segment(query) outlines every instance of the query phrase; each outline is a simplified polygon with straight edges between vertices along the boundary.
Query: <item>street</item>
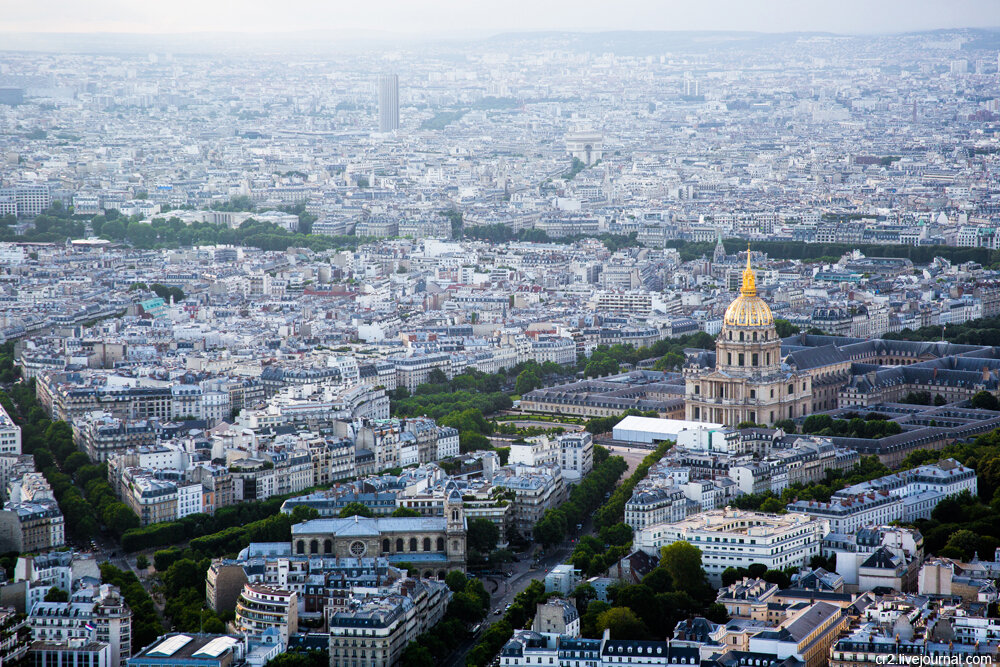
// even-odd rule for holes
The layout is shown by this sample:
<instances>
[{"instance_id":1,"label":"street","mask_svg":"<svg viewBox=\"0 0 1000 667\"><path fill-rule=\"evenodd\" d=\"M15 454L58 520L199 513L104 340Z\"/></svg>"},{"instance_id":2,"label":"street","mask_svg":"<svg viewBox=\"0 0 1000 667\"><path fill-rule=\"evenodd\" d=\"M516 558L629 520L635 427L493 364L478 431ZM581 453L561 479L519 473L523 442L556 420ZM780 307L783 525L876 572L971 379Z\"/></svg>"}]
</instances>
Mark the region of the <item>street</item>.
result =
<instances>
[{"instance_id":1,"label":"street","mask_svg":"<svg viewBox=\"0 0 1000 667\"><path fill-rule=\"evenodd\" d=\"M495 581L499 583L497 593L492 595L490 609L482 624L480 635L471 638L459 646L445 664L445 667L460 667L464 665L467 654L491 625L504 618L503 612L506 605L511 603L516 595L523 590L534 580L543 580L546 572L569 556L575 544L567 541L542 558L538 568L532 568L531 558L525 555L520 562L511 563L513 575L511 578L499 577L484 577L483 582L489 592L493 588L486 582ZM592 526L588 523L580 535L587 534ZM495 610L501 610L500 616L495 614Z\"/></svg>"},{"instance_id":2,"label":"street","mask_svg":"<svg viewBox=\"0 0 1000 667\"><path fill-rule=\"evenodd\" d=\"M504 608L513 601L514 597L528 586L531 581L544 579L545 575L552 567L565 561L575 547L575 540L584 535L593 534L593 518L589 517L584 523L583 528L575 538L570 538L543 557L537 569L532 567L532 558L528 556L521 556L521 561L512 564L513 577L483 577L484 585L491 594L491 606L486 618L482 623L480 634L462 643L445 663L443 667L463 667L468 653L490 626L504 618ZM622 480L627 479L652 450L634 446L627 446L620 443L603 442L598 443L610 450L612 456L622 456L629 468L622 476ZM501 615L495 614L495 610L501 610ZM492 584L496 584L496 592Z\"/></svg>"}]
</instances>

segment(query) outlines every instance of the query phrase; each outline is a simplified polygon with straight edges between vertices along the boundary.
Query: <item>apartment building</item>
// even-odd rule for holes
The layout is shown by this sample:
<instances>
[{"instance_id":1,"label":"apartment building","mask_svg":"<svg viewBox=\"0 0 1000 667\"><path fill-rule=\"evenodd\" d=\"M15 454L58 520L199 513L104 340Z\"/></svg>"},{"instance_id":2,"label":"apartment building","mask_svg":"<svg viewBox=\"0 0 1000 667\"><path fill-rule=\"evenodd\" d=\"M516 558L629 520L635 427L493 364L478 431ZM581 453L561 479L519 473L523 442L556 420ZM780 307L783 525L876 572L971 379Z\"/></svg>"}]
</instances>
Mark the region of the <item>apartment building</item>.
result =
<instances>
[{"instance_id":1,"label":"apartment building","mask_svg":"<svg viewBox=\"0 0 1000 667\"><path fill-rule=\"evenodd\" d=\"M253 637L259 637L269 630L276 631L281 638L282 643L287 646L290 636L298 633L298 598L295 592L248 582L244 586L236 602L234 625L237 631Z\"/></svg>"},{"instance_id":2,"label":"apartment building","mask_svg":"<svg viewBox=\"0 0 1000 667\"><path fill-rule=\"evenodd\" d=\"M35 641L58 642L92 639L110 645L111 667L124 667L131 654L131 637L132 613L116 587L104 584L97 588L86 588L74 593L70 602L37 602L30 610L28 621Z\"/></svg>"},{"instance_id":3,"label":"apartment building","mask_svg":"<svg viewBox=\"0 0 1000 667\"><path fill-rule=\"evenodd\" d=\"M411 640L437 623L444 615L452 593L442 581L404 579L382 593L360 599L350 605L350 610L328 612L330 667L352 667L363 664L373 667L392 667L399 663L402 653Z\"/></svg>"},{"instance_id":4,"label":"apartment building","mask_svg":"<svg viewBox=\"0 0 1000 667\"><path fill-rule=\"evenodd\" d=\"M754 563L765 564L769 570L808 564L810 557L820 554L821 540L830 530L826 520L798 513L778 515L727 509L699 513L676 522L652 524L638 531L635 538L637 547L652 555L658 555L660 548L678 541L686 541L702 550L702 563L713 585L720 585L722 572L729 567L746 567Z\"/></svg>"},{"instance_id":5,"label":"apartment building","mask_svg":"<svg viewBox=\"0 0 1000 667\"><path fill-rule=\"evenodd\" d=\"M500 470L494 480L495 485L511 491L514 495L513 506L513 523L518 532L527 539L532 539L533 527L547 510L566 501L566 492L561 471L558 467L538 468L523 466L510 466Z\"/></svg>"},{"instance_id":6,"label":"apartment building","mask_svg":"<svg viewBox=\"0 0 1000 667\"><path fill-rule=\"evenodd\" d=\"M0 513L0 547L6 551L17 551L23 553L38 552L64 546L65 542L65 531L64 518L56 501L48 497L36 500L13 503L9 501L4 504L4 508Z\"/></svg>"}]
</instances>

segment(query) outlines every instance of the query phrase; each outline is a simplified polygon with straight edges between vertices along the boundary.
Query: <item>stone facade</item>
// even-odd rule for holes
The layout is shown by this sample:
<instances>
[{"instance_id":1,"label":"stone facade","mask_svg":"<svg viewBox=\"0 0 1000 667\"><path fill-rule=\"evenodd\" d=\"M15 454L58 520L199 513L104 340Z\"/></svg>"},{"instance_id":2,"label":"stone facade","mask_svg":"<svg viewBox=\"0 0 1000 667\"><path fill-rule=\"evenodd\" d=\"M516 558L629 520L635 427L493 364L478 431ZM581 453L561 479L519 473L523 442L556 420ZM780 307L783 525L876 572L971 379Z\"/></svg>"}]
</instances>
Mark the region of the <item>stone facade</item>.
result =
<instances>
[{"instance_id":1,"label":"stone facade","mask_svg":"<svg viewBox=\"0 0 1000 667\"><path fill-rule=\"evenodd\" d=\"M754 273L750 266L749 255L740 295L727 309L716 347L714 369L686 368L686 420L732 425L744 422L772 424L779 420L796 418L808 414L812 401L812 379L809 374L790 369L782 364L781 345L770 309L756 293Z\"/></svg>"},{"instance_id":2,"label":"stone facade","mask_svg":"<svg viewBox=\"0 0 1000 667\"><path fill-rule=\"evenodd\" d=\"M408 563L417 569L422 576L443 578L448 571L457 570L464 571L466 559L466 524L461 506L449 505L444 517L368 518L357 516L340 519L315 519L292 526L292 547L294 555L331 555L340 558L385 557L391 564Z\"/></svg>"}]
</instances>

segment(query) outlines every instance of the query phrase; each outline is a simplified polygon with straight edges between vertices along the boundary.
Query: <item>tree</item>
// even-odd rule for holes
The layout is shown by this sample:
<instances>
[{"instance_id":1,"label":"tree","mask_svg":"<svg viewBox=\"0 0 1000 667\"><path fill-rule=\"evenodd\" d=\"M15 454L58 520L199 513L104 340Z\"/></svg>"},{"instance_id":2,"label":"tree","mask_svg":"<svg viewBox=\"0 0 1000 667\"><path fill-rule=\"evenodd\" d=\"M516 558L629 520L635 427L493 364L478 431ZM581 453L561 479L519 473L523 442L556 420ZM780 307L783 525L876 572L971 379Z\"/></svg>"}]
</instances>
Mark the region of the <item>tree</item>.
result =
<instances>
[{"instance_id":1,"label":"tree","mask_svg":"<svg viewBox=\"0 0 1000 667\"><path fill-rule=\"evenodd\" d=\"M398 518L401 517L419 517L422 515L417 511L407 507L400 506L393 511L390 516Z\"/></svg>"},{"instance_id":2,"label":"tree","mask_svg":"<svg viewBox=\"0 0 1000 667\"><path fill-rule=\"evenodd\" d=\"M461 431L459 437L460 451L464 453L472 451L487 450L493 448L489 440L486 436L474 431Z\"/></svg>"},{"instance_id":3,"label":"tree","mask_svg":"<svg viewBox=\"0 0 1000 667\"><path fill-rule=\"evenodd\" d=\"M606 629L610 629L611 639L646 639L649 635L649 630L643 621L630 609L626 607L615 607L605 611L598 616L596 623L596 630L601 633Z\"/></svg>"},{"instance_id":4,"label":"tree","mask_svg":"<svg viewBox=\"0 0 1000 667\"><path fill-rule=\"evenodd\" d=\"M980 542L980 537L974 531L963 529L952 533L947 542L946 547L952 549L956 550L962 554L961 559L968 560L972 558L978 550Z\"/></svg>"},{"instance_id":5,"label":"tree","mask_svg":"<svg viewBox=\"0 0 1000 667\"><path fill-rule=\"evenodd\" d=\"M774 323L777 333L780 338L785 338L796 334L801 331L800 327L792 324L788 321L780 318L775 318Z\"/></svg>"},{"instance_id":6,"label":"tree","mask_svg":"<svg viewBox=\"0 0 1000 667\"><path fill-rule=\"evenodd\" d=\"M204 596L205 569L201 568L198 563L191 559L185 558L173 563L162 576L168 597L176 597L185 589L194 589Z\"/></svg>"},{"instance_id":7,"label":"tree","mask_svg":"<svg viewBox=\"0 0 1000 667\"><path fill-rule=\"evenodd\" d=\"M610 545L624 545L630 542L633 537L633 529L628 525L624 523L619 523L612 526L606 526L601 528L599 532L601 540Z\"/></svg>"},{"instance_id":8,"label":"tree","mask_svg":"<svg viewBox=\"0 0 1000 667\"><path fill-rule=\"evenodd\" d=\"M477 518L468 524L467 533L467 543L469 547L485 554L494 550L499 539L500 535L499 530L495 524L487 519L483 518Z\"/></svg>"},{"instance_id":9,"label":"tree","mask_svg":"<svg viewBox=\"0 0 1000 667\"><path fill-rule=\"evenodd\" d=\"M403 667L435 667L437 663L430 650L413 640L402 653L399 664Z\"/></svg>"},{"instance_id":10,"label":"tree","mask_svg":"<svg viewBox=\"0 0 1000 667\"><path fill-rule=\"evenodd\" d=\"M543 546L547 547L557 544L563 540L566 534L567 524L564 513L558 509L548 510L536 524L533 530L536 540L540 542Z\"/></svg>"},{"instance_id":11,"label":"tree","mask_svg":"<svg viewBox=\"0 0 1000 667\"><path fill-rule=\"evenodd\" d=\"M339 514L339 518L347 518L355 515L370 518L374 516L373 512L368 507L361 503L353 501L344 505Z\"/></svg>"},{"instance_id":12,"label":"tree","mask_svg":"<svg viewBox=\"0 0 1000 667\"><path fill-rule=\"evenodd\" d=\"M530 370L523 370L517 377L515 385L515 393L522 395L542 386L542 382L534 371Z\"/></svg>"},{"instance_id":13,"label":"tree","mask_svg":"<svg viewBox=\"0 0 1000 667\"><path fill-rule=\"evenodd\" d=\"M446 374L439 368L434 368L428 373L427 384L447 384L448 380Z\"/></svg>"},{"instance_id":14,"label":"tree","mask_svg":"<svg viewBox=\"0 0 1000 667\"><path fill-rule=\"evenodd\" d=\"M69 596L68 592L57 587L51 587L46 593L44 600L46 602L69 602Z\"/></svg>"},{"instance_id":15,"label":"tree","mask_svg":"<svg viewBox=\"0 0 1000 667\"><path fill-rule=\"evenodd\" d=\"M796 425L794 421L790 419L775 421L774 427L783 430L787 434L796 434Z\"/></svg>"},{"instance_id":16,"label":"tree","mask_svg":"<svg viewBox=\"0 0 1000 667\"><path fill-rule=\"evenodd\" d=\"M782 571L773 569L765 571L763 578L766 581L778 585L779 589L786 589L791 583L789 576Z\"/></svg>"},{"instance_id":17,"label":"tree","mask_svg":"<svg viewBox=\"0 0 1000 667\"><path fill-rule=\"evenodd\" d=\"M785 509L785 504L781 502L778 498L772 497L768 497L760 504L760 511L770 513L782 513Z\"/></svg>"},{"instance_id":18,"label":"tree","mask_svg":"<svg viewBox=\"0 0 1000 667\"><path fill-rule=\"evenodd\" d=\"M102 517L106 526L113 532L119 535L124 534L127 530L139 527L140 521L133 511L124 502L115 502L107 505Z\"/></svg>"},{"instance_id":19,"label":"tree","mask_svg":"<svg viewBox=\"0 0 1000 667\"><path fill-rule=\"evenodd\" d=\"M974 408L993 411L1000 411L1000 402L995 395L988 391L984 390L977 393L972 397L971 402L972 407Z\"/></svg>"},{"instance_id":20,"label":"tree","mask_svg":"<svg viewBox=\"0 0 1000 667\"><path fill-rule=\"evenodd\" d=\"M447 584L451 591L456 593L465 589L468 579L465 574L458 570L454 570L446 574L445 583Z\"/></svg>"},{"instance_id":21,"label":"tree","mask_svg":"<svg viewBox=\"0 0 1000 667\"><path fill-rule=\"evenodd\" d=\"M746 571L741 568L736 568L729 566L721 573L721 582L723 587L727 587L741 580L743 576L745 576Z\"/></svg>"},{"instance_id":22,"label":"tree","mask_svg":"<svg viewBox=\"0 0 1000 667\"><path fill-rule=\"evenodd\" d=\"M575 600L576 606L581 614L585 613L589 604L597 598L597 593L595 588L589 583L585 582L577 585L571 595Z\"/></svg>"},{"instance_id":23,"label":"tree","mask_svg":"<svg viewBox=\"0 0 1000 667\"><path fill-rule=\"evenodd\" d=\"M804 420L802 428L803 433L808 434L817 433L827 428L832 427L834 419L829 415L811 415Z\"/></svg>"},{"instance_id":24,"label":"tree","mask_svg":"<svg viewBox=\"0 0 1000 667\"><path fill-rule=\"evenodd\" d=\"M142 570L146 570L149 566L149 562L148 558L144 554L140 554L136 560L136 565L137 569Z\"/></svg>"},{"instance_id":25,"label":"tree","mask_svg":"<svg viewBox=\"0 0 1000 667\"><path fill-rule=\"evenodd\" d=\"M702 567L702 555L701 550L685 541L678 541L661 548L661 560L659 566L666 570L670 574L675 590L688 592L696 599L705 592L707 585L705 572Z\"/></svg>"},{"instance_id":26,"label":"tree","mask_svg":"<svg viewBox=\"0 0 1000 667\"><path fill-rule=\"evenodd\" d=\"M64 472L72 476L78 469L91 463L89 457L83 452L77 451L70 454L65 460L62 467Z\"/></svg>"},{"instance_id":27,"label":"tree","mask_svg":"<svg viewBox=\"0 0 1000 667\"><path fill-rule=\"evenodd\" d=\"M484 613L480 600L462 590L454 594L448 608L448 613L453 616L458 618L479 620L483 617Z\"/></svg>"},{"instance_id":28,"label":"tree","mask_svg":"<svg viewBox=\"0 0 1000 667\"><path fill-rule=\"evenodd\" d=\"M669 371L678 369L684 364L685 358L683 354L672 351L666 354L658 360L654 365L654 370L663 371Z\"/></svg>"}]
</instances>

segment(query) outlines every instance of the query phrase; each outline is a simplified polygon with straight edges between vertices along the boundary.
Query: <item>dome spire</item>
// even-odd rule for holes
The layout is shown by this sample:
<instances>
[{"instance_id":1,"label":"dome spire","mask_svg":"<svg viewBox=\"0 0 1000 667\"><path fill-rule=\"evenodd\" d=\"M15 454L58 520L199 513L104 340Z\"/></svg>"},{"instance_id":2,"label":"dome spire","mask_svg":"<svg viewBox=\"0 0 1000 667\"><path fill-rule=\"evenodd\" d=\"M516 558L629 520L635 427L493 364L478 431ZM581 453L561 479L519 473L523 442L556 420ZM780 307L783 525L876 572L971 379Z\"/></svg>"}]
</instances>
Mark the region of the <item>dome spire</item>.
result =
<instances>
[{"instance_id":1,"label":"dome spire","mask_svg":"<svg viewBox=\"0 0 1000 667\"><path fill-rule=\"evenodd\" d=\"M755 277L754 273L751 267L750 252L750 247L748 243L747 256L747 265L743 275L741 293L744 296L756 296Z\"/></svg>"}]
</instances>

